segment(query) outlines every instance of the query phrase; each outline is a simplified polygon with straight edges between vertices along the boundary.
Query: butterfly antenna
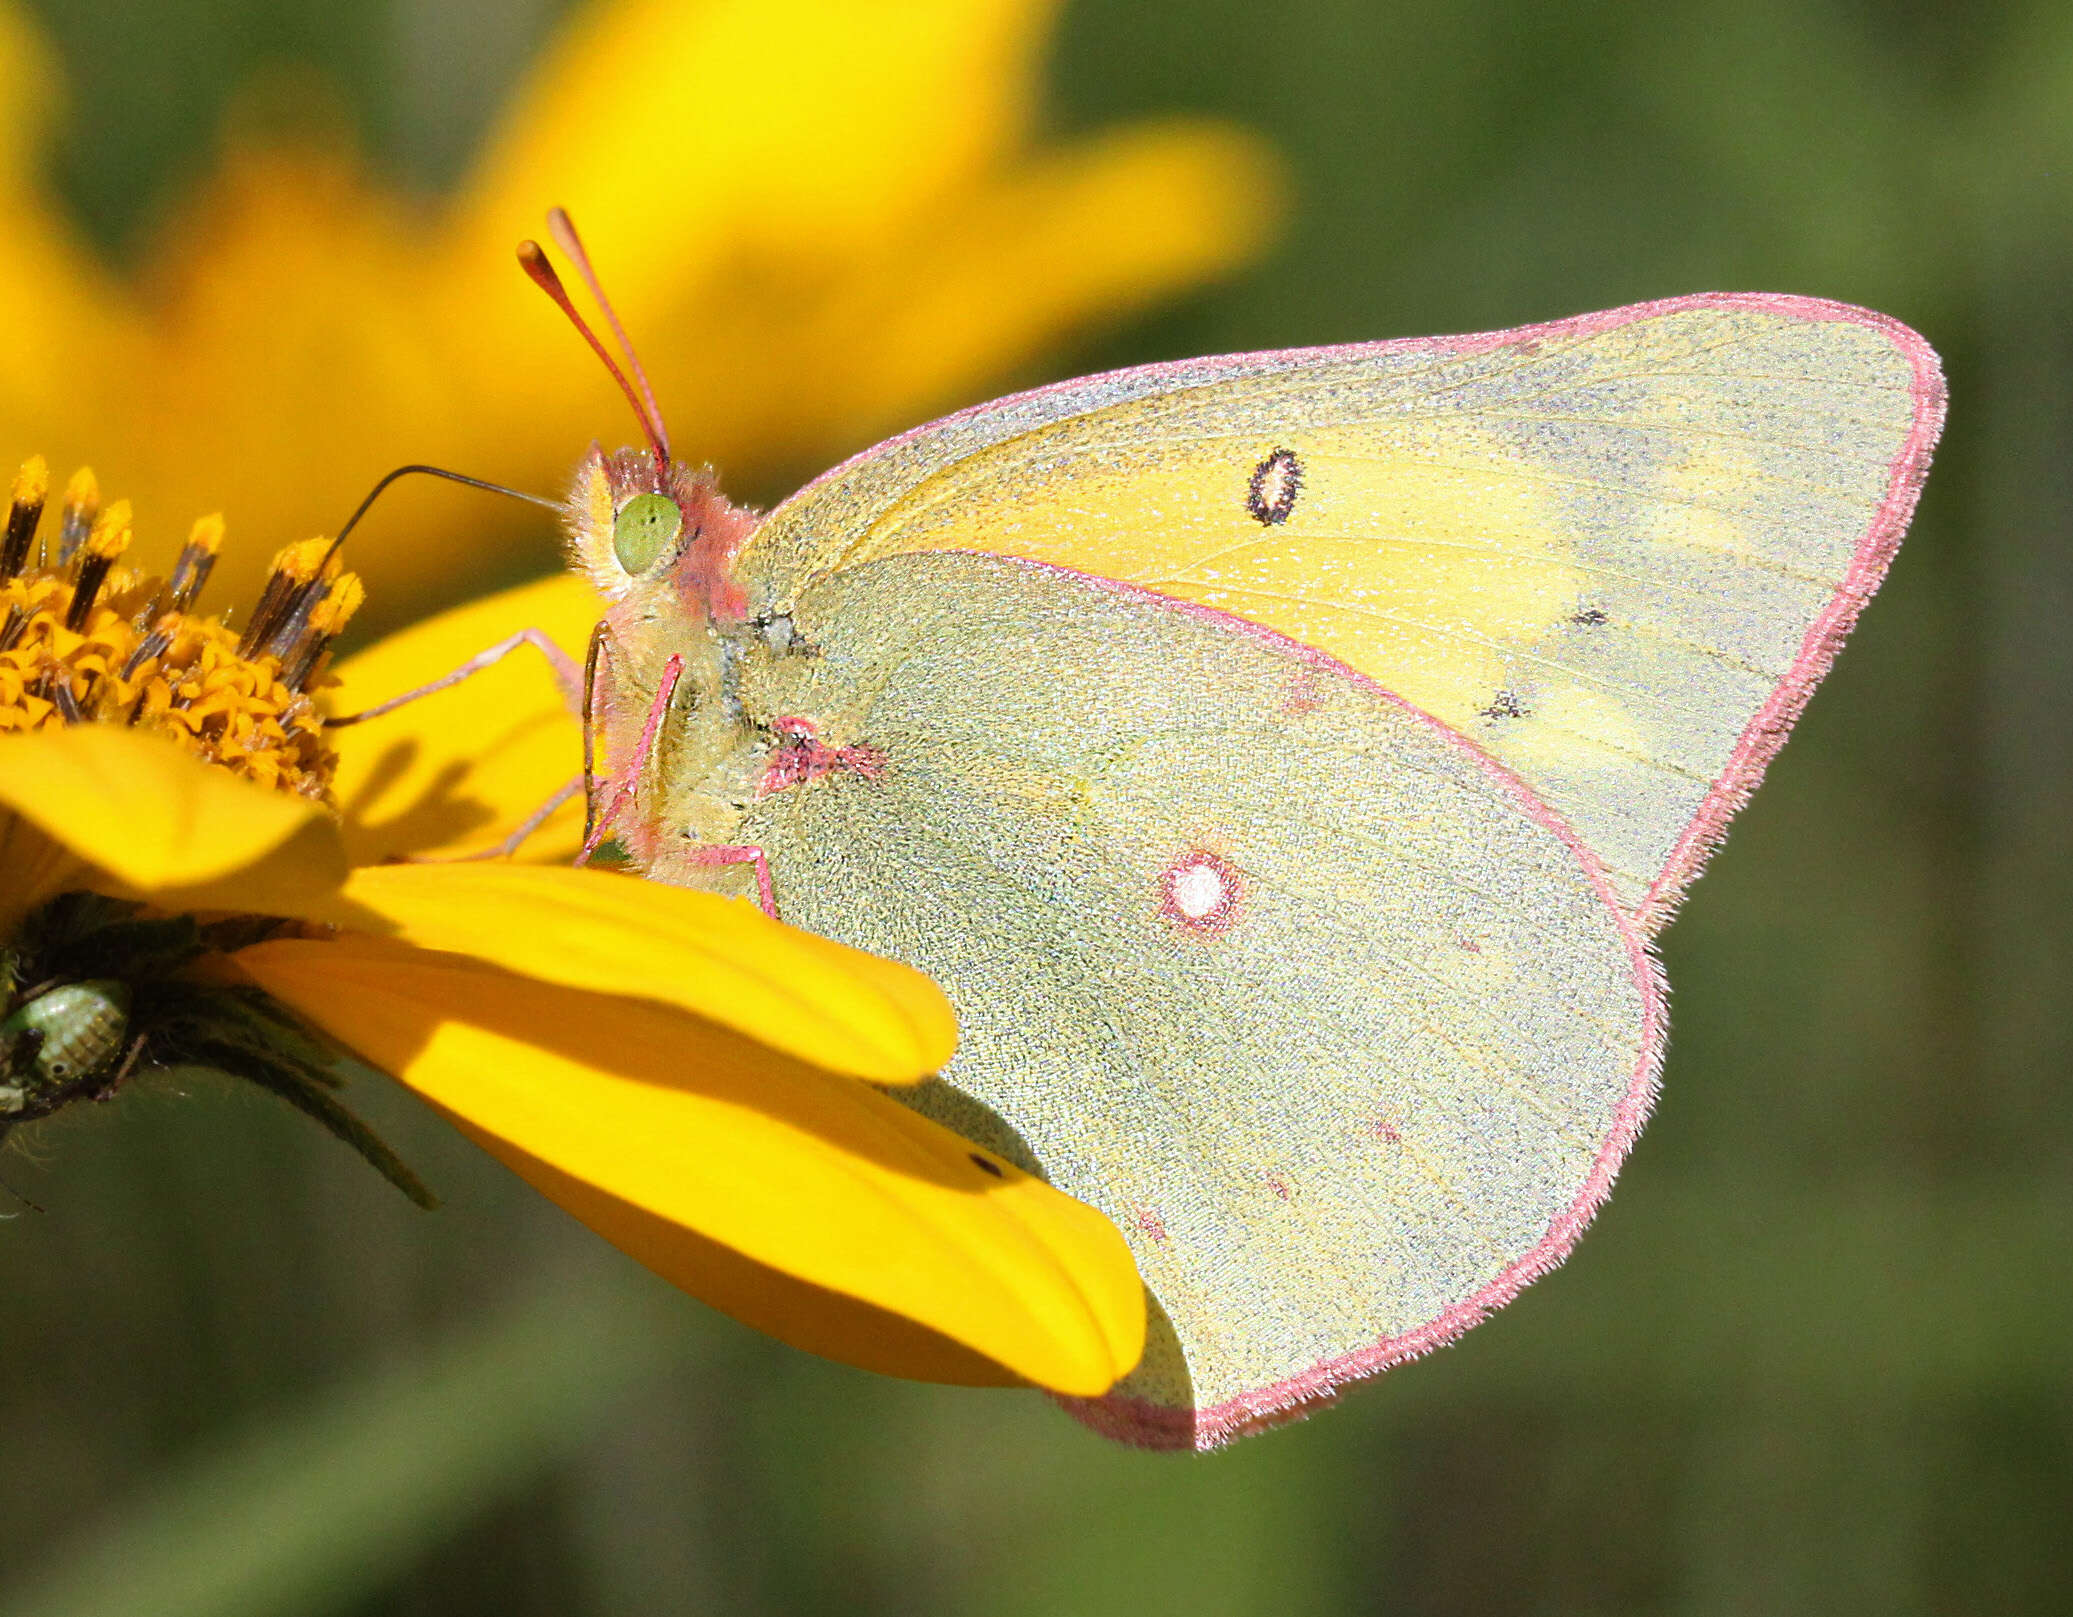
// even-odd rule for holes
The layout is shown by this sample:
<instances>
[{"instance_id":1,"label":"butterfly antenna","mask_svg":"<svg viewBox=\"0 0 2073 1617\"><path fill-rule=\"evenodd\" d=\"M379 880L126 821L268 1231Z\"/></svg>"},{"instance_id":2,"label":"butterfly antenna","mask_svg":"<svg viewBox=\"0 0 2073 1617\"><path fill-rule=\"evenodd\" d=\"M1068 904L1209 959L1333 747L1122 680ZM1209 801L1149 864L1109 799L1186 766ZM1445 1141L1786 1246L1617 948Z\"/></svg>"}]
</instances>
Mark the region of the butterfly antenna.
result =
<instances>
[{"instance_id":1,"label":"butterfly antenna","mask_svg":"<svg viewBox=\"0 0 2073 1617\"><path fill-rule=\"evenodd\" d=\"M321 579L332 558L342 547L347 536L358 524L379 497L393 483L406 475L427 475L560 511L559 503L550 499L431 465L409 464L390 471L377 482L337 532L314 577Z\"/></svg>"},{"instance_id":2,"label":"butterfly antenna","mask_svg":"<svg viewBox=\"0 0 2073 1617\"><path fill-rule=\"evenodd\" d=\"M621 368L577 310L544 251L537 242L529 239L518 244L517 255L521 266L532 280L552 299L592 348L613 378L632 407L660 467L669 465L670 456L657 419L651 416Z\"/></svg>"},{"instance_id":3,"label":"butterfly antenna","mask_svg":"<svg viewBox=\"0 0 2073 1617\"><path fill-rule=\"evenodd\" d=\"M657 399L635 348L607 295L568 213L559 206L549 209L548 220L550 232L557 244L574 264L617 339L639 391L665 460L669 458L669 439Z\"/></svg>"}]
</instances>

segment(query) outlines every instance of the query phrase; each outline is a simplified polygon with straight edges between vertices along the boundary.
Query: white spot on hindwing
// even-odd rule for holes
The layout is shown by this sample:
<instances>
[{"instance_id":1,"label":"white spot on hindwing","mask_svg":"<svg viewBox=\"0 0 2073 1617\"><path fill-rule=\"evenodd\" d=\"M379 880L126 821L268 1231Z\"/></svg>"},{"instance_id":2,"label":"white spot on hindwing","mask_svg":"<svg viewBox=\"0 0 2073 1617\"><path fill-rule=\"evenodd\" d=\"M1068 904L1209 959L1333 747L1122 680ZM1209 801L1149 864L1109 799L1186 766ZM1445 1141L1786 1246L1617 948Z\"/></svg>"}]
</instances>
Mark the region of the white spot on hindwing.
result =
<instances>
[{"instance_id":1,"label":"white spot on hindwing","mask_svg":"<svg viewBox=\"0 0 2073 1617\"><path fill-rule=\"evenodd\" d=\"M1234 918L1241 891L1237 873L1218 856L1203 850L1191 850L1170 864L1161 875L1161 914L1189 931L1215 934L1226 929Z\"/></svg>"},{"instance_id":2,"label":"white spot on hindwing","mask_svg":"<svg viewBox=\"0 0 2073 1617\"><path fill-rule=\"evenodd\" d=\"M1183 919L1198 922L1207 918L1224 902L1226 891L1223 878L1213 867L1206 864L1186 866L1176 873L1171 882L1172 898Z\"/></svg>"}]
</instances>

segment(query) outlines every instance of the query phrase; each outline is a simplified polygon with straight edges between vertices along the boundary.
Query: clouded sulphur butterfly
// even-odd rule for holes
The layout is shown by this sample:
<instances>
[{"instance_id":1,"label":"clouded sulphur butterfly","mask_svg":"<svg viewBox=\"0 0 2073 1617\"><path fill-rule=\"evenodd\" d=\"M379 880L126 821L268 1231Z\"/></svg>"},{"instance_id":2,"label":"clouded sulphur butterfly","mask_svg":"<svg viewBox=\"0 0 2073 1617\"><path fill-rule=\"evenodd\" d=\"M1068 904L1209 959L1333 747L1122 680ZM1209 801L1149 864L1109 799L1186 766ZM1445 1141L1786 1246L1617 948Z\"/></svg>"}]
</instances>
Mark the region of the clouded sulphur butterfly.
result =
<instances>
[{"instance_id":1,"label":"clouded sulphur butterfly","mask_svg":"<svg viewBox=\"0 0 2073 1617\"><path fill-rule=\"evenodd\" d=\"M605 772L593 816L649 876L758 897L786 920L931 972L961 1013L962 1049L941 1078L902 1098L1109 1214L1130 1239L1151 1299L1151 1345L1125 1383L1074 1411L1106 1434L1152 1446L1208 1446L1298 1412L1342 1384L1447 1342L1562 1258L1605 1194L1650 1105L1665 1030L1661 983L1648 944L1778 746L1886 567L1910 514L1944 410L1937 359L1918 335L1877 313L1802 297L1705 294L1498 333L1208 358L1081 379L996 401L903 434L825 474L761 518L728 505L707 474L673 462L650 403L650 450L589 457L568 504L574 558L611 604L594 647L593 715Z\"/></svg>"}]
</instances>

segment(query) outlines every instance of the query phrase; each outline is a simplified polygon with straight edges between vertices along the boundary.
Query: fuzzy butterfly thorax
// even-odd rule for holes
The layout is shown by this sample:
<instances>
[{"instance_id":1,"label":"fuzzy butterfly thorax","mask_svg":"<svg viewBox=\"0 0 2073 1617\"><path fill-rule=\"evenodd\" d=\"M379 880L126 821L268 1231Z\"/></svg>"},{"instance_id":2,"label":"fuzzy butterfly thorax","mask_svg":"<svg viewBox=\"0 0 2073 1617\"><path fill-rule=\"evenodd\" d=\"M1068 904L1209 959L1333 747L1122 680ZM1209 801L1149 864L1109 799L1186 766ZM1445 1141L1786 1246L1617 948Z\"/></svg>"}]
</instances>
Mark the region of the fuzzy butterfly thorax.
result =
<instances>
[{"instance_id":1,"label":"fuzzy butterfly thorax","mask_svg":"<svg viewBox=\"0 0 2073 1617\"><path fill-rule=\"evenodd\" d=\"M638 810L616 825L616 833L644 870L679 882L749 895L755 890L744 869L711 859L707 849L727 846L752 806L771 791L815 779L852 756L822 740L826 720L788 711L789 667L811 653L786 617L750 617L749 599L731 569L762 513L734 506L720 491L711 468L664 464L647 451L624 449L608 456L595 445L579 469L567 506L572 557L607 602L597 666L596 738L606 764L638 755L642 725L674 657L681 667Z\"/></svg>"}]
</instances>

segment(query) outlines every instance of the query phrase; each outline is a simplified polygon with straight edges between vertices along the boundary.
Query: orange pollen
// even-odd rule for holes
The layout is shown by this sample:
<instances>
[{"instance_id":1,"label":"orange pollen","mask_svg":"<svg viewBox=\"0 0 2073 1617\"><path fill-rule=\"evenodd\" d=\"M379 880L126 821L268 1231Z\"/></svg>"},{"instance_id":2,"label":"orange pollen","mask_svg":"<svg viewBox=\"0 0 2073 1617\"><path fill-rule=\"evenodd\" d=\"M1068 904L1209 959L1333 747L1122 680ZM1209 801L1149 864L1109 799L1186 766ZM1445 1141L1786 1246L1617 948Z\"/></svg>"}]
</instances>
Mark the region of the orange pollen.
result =
<instances>
[{"instance_id":1,"label":"orange pollen","mask_svg":"<svg viewBox=\"0 0 2073 1617\"><path fill-rule=\"evenodd\" d=\"M331 645L365 595L358 579L341 571L321 539L288 547L268 588L274 620L260 646L245 647L239 634L190 610L222 537L221 517L201 519L167 581L119 564L131 536L128 502L102 504L90 470L75 475L66 491L57 558L30 554L49 484L40 456L23 467L0 539L0 734L85 722L124 724L165 733L195 755L264 786L328 804L337 764L313 696L326 684Z\"/></svg>"}]
</instances>

